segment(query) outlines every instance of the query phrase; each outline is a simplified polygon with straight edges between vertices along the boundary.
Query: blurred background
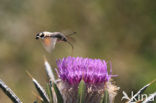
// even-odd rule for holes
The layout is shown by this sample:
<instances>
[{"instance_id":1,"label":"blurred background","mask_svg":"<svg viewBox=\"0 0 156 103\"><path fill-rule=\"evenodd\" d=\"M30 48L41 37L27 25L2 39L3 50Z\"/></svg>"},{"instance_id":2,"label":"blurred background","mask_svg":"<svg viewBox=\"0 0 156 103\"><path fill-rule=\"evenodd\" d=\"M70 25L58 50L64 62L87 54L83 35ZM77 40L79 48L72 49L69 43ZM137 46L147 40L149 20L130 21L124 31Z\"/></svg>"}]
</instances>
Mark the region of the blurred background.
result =
<instances>
[{"instance_id":1,"label":"blurred background","mask_svg":"<svg viewBox=\"0 0 156 103\"><path fill-rule=\"evenodd\" d=\"M47 53L41 44L41 42L35 39L35 34L44 31L52 31L50 32L59 31L67 34L76 31L78 34L73 35L74 41L71 41L74 46L74 56L78 56L104 59L108 61L111 60L113 68L113 74L117 74L119 76L114 79L117 85L121 88L116 99L116 103L120 103L123 89L129 96L131 91L137 92L141 87L150 82L156 78L156 4L156 0L83 0L1 0L0 3L0 70L0 77L17 95L25 103L32 103L36 98L33 96L32 91L36 91L30 78L26 75L25 70L29 71L44 87L47 80L43 62L43 55L45 55L53 68L57 68L56 63L56 59L72 55L71 54L71 47L65 43L58 43L55 49L51 54ZM7 96L0 90L0 103L11 103ZM146 93L151 93L156 91L156 83L147 89Z\"/></svg>"}]
</instances>

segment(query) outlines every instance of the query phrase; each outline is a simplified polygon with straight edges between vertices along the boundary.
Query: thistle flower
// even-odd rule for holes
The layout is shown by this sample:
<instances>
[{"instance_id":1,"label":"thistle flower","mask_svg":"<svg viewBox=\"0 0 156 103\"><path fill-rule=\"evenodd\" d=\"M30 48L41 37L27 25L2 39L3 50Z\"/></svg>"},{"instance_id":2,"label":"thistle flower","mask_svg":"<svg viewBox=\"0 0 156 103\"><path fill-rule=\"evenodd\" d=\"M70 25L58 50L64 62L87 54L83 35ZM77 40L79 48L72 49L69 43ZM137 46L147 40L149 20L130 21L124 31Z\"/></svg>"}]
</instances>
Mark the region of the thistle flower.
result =
<instances>
[{"instance_id":1,"label":"thistle flower","mask_svg":"<svg viewBox=\"0 0 156 103\"><path fill-rule=\"evenodd\" d=\"M90 84L94 84L105 83L110 80L110 79L112 75L108 73L107 68L107 64L105 60L96 59L92 59L79 57L66 57L68 58L64 58L57 61L57 65L59 70L59 76L62 80L67 82L72 85L76 84L80 84L79 83L82 79L86 82L84 83Z\"/></svg>"},{"instance_id":2,"label":"thistle flower","mask_svg":"<svg viewBox=\"0 0 156 103\"><path fill-rule=\"evenodd\" d=\"M104 96L104 91L107 90L109 94L110 103L113 103L114 97L115 97L117 93L116 92L119 88L114 85L113 86L110 80L112 76L111 71L109 74L107 68L107 64L105 60L95 59L86 58L78 57L67 57L62 59L57 60L58 72L59 77L61 80L61 81L58 87L59 87L65 101L65 103L75 103L78 101L77 98L78 86L81 80L82 80L85 82L86 88L85 103L100 103L100 101L103 94Z\"/></svg>"}]
</instances>

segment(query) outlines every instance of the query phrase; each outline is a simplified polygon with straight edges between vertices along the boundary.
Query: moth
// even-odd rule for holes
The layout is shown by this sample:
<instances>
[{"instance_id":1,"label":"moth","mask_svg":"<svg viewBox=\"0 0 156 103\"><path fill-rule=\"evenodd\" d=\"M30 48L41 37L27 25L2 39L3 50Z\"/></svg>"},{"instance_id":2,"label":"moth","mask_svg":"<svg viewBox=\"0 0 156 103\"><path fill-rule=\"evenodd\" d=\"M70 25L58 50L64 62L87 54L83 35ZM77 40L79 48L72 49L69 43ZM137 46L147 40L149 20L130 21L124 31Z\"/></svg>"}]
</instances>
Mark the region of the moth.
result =
<instances>
[{"instance_id":1,"label":"moth","mask_svg":"<svg viewBox=\"0 0 156 103\"><path fill-rule=\"evenodd\" d=\"M36 40L41 39L42 41L42 43L44 47L46 50L46 51L51 52L55 47L56 43L62 41L67 43L71 45L73 51L74 46L73 48L73 46L69 41L68 39L71 35L77 33L75 32L74 32L68 35L64 35L63 33L59 32L50 32L44 31L46 32L41 32L36 34Z\"/></svg>"}]
</instances>

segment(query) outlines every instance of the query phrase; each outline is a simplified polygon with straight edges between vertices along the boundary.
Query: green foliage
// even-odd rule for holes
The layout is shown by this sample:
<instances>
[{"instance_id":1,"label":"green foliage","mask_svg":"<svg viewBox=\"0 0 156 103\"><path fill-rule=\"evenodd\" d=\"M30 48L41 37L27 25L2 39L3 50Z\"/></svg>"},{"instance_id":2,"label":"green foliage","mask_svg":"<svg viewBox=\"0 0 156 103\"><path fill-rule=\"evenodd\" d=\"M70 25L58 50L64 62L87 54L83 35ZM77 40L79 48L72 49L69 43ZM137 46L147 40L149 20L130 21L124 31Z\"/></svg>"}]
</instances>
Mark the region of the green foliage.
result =
<instances>
[{"instance_id":1,"label":"green foliage","mask_svg":"<svg viewBox=\"0 0 156 103\"><path fill-rule=\"evenodd\" d=\"M61 94L56 84L54 82L53 85L52 85L56 94L58 102L59 103L63 103L63 99Z\"/></svg>"},{"instance_id":2,"label":"green foliage","mask_svg":"<svg viewBox=\"0 0 156 103\"><path fill-rule=\"evenodd\" d=\"M105 90L104 93L104 95L102 95L101 100L101 102L99 103L109 103L109 95L107 90Z\"/></svg>"},{"instance_id":3,"label":"green foliage","mask_svg":"<svg viewBox=\"0 0 156 103\"><path fill-rule=\"evenodd\" d=\"M43 100L44 103L50 103L50 101L45 91L42 86L38 83L38 81L33 78L34 79L32 79L34 84L36 88L36 89Z\"/></svg>"},{"instance_id":4,"label":"green foliage","mask_svg":"<svg viewBox=\"0 0 156 103\"><path fill-rule=\"evenodd\" d=\"M11 99L13 103L23 103L21 101L11 89L0 79L0 87L5 94Z\"/></svg>"},{"instance_id":5,"label":"green foliage","mask_svg":"<svg viewBox=\"0 0 156 103\"><path fill-rule=\"evenodd\" d=\"M50 99L50 103L53 103L53 99L52 88L51 90L52 86L50 83L47 83L47 93Z\"/></svg>"},{"instance_id":6,"label":"green foliage","mask_svg":"<svg viewBox=\"0 0 156 103\"><path fill-rule=\"evenodd\" d=\"M85 103L85 99L86 87L85 83L82 79L80 83L79 82L78 91L78 96L79 100L78 98L79 102L80 103Z\"/></svg>"}]
</instances>

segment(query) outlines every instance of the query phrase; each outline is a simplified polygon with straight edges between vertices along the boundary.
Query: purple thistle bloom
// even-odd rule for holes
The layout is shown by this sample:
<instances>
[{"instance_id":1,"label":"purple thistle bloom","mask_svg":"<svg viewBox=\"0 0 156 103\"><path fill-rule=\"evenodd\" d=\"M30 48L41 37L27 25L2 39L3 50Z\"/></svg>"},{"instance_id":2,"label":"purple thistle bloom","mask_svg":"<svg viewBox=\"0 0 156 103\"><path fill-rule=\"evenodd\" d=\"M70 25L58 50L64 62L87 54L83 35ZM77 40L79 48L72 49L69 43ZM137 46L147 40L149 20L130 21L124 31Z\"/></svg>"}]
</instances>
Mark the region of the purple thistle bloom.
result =
<instances>
[{"instance_id":1,"label":"purple thistle bloom","mask_svg":"<svg viewBox=\"0 0 156 103\"><path fill-rule=\"evenodd\" d=\"M112 75L110 74L112 73L108 73L107 68L107 64L105 60L95 59L86 58L78 57L68 57L61 59L57 60L57 65L59 70L58 73L60 78L64 81L68 82L68 83L73 85L74 84L79 84L79 83L82 79L86 82L84 83L90 84L94 84L105 83L109 81Z\"/></svg>"}]
</instances>

